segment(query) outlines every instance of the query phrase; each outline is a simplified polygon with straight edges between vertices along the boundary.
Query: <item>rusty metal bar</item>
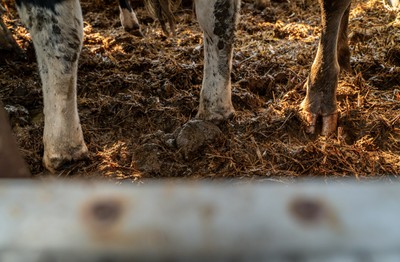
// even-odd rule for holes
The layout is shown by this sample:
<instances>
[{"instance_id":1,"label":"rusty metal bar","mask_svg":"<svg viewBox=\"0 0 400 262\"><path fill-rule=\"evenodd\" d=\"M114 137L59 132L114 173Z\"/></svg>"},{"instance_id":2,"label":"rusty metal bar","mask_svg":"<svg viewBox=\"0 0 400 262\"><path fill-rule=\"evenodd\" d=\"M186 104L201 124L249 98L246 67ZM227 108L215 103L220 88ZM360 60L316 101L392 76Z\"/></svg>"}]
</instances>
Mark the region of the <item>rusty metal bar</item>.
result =
<instances>
[{"instance_id":1,"label":"rusty metal bar","mask_svg":"<svg viewBox=\"0 0 400 262\"><path fill-rule=\"evenodd\" d=\"M400 261L400 185L379 185L375 184L361 185L324 185L317 183L288 186L279 185L153 184L143 186L88 183L45 183L0 181L0 261L158 261L162 260L179 261L378 261Z\"/></svg>"}]
</instances>

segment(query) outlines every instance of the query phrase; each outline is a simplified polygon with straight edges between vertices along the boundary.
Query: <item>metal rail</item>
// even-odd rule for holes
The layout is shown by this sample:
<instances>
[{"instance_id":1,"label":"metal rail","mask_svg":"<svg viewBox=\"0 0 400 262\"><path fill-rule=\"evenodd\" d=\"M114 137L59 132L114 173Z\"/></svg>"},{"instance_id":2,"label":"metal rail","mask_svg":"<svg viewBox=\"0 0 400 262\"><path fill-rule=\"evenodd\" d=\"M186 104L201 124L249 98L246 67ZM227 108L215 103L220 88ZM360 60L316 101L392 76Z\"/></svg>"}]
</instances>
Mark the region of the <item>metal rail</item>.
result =
<instances>
[{"instance_id":1,"label":"metal rail","mask_svg":"<svg viewBox=\"0 0 400 262\"><path fill-rule=\"evenodd\" d=\"M264 185L181 184L117 185L90 183L41 183L29 181L4 181L0 181L0 261L187 261L400 261L400 185L363 184L325 185L318 183L291 185Z\"/></svg>"}]
</instances>

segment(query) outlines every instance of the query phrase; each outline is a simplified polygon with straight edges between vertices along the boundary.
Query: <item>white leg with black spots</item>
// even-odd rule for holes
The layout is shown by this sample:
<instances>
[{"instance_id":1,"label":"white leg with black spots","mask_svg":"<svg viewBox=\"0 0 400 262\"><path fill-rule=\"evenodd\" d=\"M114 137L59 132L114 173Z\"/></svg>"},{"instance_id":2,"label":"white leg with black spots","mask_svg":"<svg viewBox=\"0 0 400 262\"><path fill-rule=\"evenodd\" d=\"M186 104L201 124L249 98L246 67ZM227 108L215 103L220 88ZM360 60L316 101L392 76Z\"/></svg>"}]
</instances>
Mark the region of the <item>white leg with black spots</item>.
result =
<instances>
[{"instance_id":1,"label":"white leg with black spots","mask_svg":"<svg viewBox=\"0 0 400 262\"><path fill-rule=\"evenodd\" d=\"M83 23L80 5L78 0L57 2L52 8L22 3L19 7L19 15L30 31L35 48L43 89L45 123L44 128L44 165L51 170L59 168L66 162L86 157L88 151L84 141L77 109L77 103L76 90L78 59L82 45L83 35Z\"/></svg>"},{"instance_id":2,"label":"white leg with black spots","mask_svg":"<svg viewBox=\"0 0 400 262\"><path fill-rule=\"evenodd\" d=\"M206 120L215 120L217 121L229 118L234 112L231 97L231 80L232 56L235 30L239 15L240 0L213 0L207 1L197 0L195 4L197 17L200 25L204 33L204 72L199 109L197 117Z\"/></svg>"}]
</instances>

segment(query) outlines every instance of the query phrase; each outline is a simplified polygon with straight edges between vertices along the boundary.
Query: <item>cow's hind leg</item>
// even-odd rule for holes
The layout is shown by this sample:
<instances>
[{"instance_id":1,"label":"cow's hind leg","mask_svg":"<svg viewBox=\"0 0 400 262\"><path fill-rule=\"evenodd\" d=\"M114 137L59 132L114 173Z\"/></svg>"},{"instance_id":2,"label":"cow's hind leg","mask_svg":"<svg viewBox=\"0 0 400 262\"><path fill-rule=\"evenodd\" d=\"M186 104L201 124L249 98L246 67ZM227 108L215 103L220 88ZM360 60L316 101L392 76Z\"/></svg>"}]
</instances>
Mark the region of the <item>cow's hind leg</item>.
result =
<instances>
[{"instance_id":1,"label":"cow's hind leg","mask_svg":"<svg viewBox=\"0 0 400 262\"><path fill-rule=\"evenodd\" d=\"M306 97L302 103L302 107L309 125L309 132L314 133L316 129L317 118L322 118L322 128L321 135L327 135L333 133L336 129L338 117L336 95L340 66L347 66L345 61L339 61L339 58L344 60L348 59L349 54L346 55L346 45L343 41L347 42L347 28L348 10L351 0L320 0L322 19L321 17L322 31L317 54L312 66L310 75L306 84L307 90ZM337 45L340 40L340 46ZM338 48L340 53L338 57Z\"/></svg>"},{"instance_id":2,"label":"cow's hind leg","mask_svg":"<svg viewBox=\"0 0 400 262\"><path fill-rule=\"evenodd\" d=\"M199 23L204 33L204 72L199 109L197 117L206 120L222 120L230 117L235 112L231 100L231 78L232 56L234 40L234 36L238 17L240 2L239 0L214 0L206 1L198 0L195 2L196 8L196 12Z\"/></svg>"},{"instance_id":3,"label":"cow's hind leg","mask_svg":"<svg viewBox=\"0 0 400 262\"><path fill-rule=\"evenodd\" d=\"M21 18L30 31L35 48L43 89L45 122L44 127L44 165L51 170L60 168L67 162L87 157L88 150L84 142L77 109L76 87L78 60L82 44L83 34L83 24L81 10L78 0L59 0L55 1L41 0L18 0L17 5Z\"/></svg>"}]
</instances>

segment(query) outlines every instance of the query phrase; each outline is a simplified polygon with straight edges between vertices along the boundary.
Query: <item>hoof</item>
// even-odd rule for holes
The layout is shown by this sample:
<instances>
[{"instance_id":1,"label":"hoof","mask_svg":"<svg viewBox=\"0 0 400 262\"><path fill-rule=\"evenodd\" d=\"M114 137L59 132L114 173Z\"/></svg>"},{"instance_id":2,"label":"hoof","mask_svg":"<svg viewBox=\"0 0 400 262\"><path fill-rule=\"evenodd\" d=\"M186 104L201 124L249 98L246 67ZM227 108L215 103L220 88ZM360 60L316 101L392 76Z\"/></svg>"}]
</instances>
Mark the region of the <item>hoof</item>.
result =
<instances>
[{"instance_id":1,"label":"hoof","mask_svg":"<svg viewBox=\"0 0 400 262\"><path fill-rule=\"evenodd\" d=\"M208 121L212 122L217 124L226 120L231 119L234 117L235 111L232 107L231 109L227 110L224 112L213 112L205 110L199 110L199 111L196 116L196 118L201 120Z\"/></svg>"},{"instance_id":2,"label":"hoof","mask_svg":"<svg viewBox=\"0 0 400 262\"><path fill-rule=\"evenodd\" d=\"M330 88L324 92L320 91L314 91L318 88L310 88L310 80L309 78L305 85L305 89L307 90L307 94L300 106L302 118L303 118L307 125L306 132L313 134L319 133L323 136L329 136L336 131L338 119L338 115L336 97L335 97L337 81L333 81L334 86Z\"/></svg>"},{"instance_id":3,"label":"hoof","mask_svg":"<svg viewBox=\"0 0 400 262\"><path fill-rule=\"evenodd\" d=\"M78 161L83 160L88 158L89 154L88 150L85 144L84 145L79 147L80 148L72 148L63 153L56 153L50 154L45 152L43 159L43 166L51 172L54 173L58 170L65 169L69 167L71 163Z\"/></svg>"},{"instance_id":4,"label":"hoof","mask_svg":"<svg viewBox=\"0 0 400 262\"><path fill-rule=\"evenodd\" d=\"M336 131L338 119L338 112L331 114L323 116L318 114L316 114L309 112L303 111L302 115L303 115L307 125L306 133L314 134L318 131L316 130L321 130L321 135L324 136L330 136ZM323 120L320 122L322 126L318 126L318 121L319 119Z\"/></svg>"}]
</instances>

